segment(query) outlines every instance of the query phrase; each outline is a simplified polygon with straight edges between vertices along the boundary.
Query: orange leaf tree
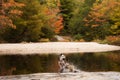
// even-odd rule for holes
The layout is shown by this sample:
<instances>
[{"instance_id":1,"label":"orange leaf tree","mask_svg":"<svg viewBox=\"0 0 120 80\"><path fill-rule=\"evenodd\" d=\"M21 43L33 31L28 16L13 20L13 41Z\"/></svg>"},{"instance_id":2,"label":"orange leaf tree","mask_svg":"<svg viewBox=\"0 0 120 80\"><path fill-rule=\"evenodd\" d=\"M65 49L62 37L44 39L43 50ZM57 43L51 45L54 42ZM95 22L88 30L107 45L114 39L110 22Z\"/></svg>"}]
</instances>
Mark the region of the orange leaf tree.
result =
<instances>
[{"instance_id":1,"label":"orange leaf tree","mask_svg":"<svg viewBox=\"0 0 120 80\"><path fill-rule=\"evenodd\" d=\"M114 0L104 0L101 2L98 1L100 0L97 0L96 3L94 3L93 7L89 13L89 15L85 18L84 19L85 23L86 21L86 26L97 27L103 25L106 21L107 23L107 21L109 17L109 15L112 10L116 4L116 1Z\"/></svg>"},{"instance_id":2,"label":"orange leaf tree","mask_svg":"<svg viewBox=\"0 0 120 80\"><path fill-rule=\"evenodd\" d=\"M23 12L18 9L19 8L24 6L24 4L16 2L13 0L9 0L7 1L1 0L1 4L0 8L1 6L0 11L0 27L9 27L16 28L16 27L13 23L12 19L21 15L22 13Z\"/></svg>"},{"instance_id":3,"label":"orange leaf tree","mask_svg":"<svg viewBox=\"0 0 120 80\"><path fill-rule=\"evenodd\" d=\"M91 33L94 37L95 38L104 39L105 37L106 36L110 34L109 29L110 31L110 27L111 25L109 21L110 19L110 14L112 13L116 6L119 1L115 0L105 0L99 1L101 0L96 0L96 1L91 9L91 10L88 15L88 16L84 18L85 26L90 28L91 29Z\"/></svg>"},{"instance_id":4,"label":"orange leaf tree","mask_svg":"<svg viewBox=\"0 0 120 80\"><path fill-rule=\"evenodd\" d=\"M63 28L63 23L62 25L63 20L63 17L59 14L60 10L59 8L60 4L59 0L56 1L52 0L54 1L50 1L48 0L47 4L48 6L45 11L46 15L49 17L48 21L48 25L52 27L50 28L53 28L55 33L58 34L59 34L62 28Z\"/></svg>"}]
</instances>

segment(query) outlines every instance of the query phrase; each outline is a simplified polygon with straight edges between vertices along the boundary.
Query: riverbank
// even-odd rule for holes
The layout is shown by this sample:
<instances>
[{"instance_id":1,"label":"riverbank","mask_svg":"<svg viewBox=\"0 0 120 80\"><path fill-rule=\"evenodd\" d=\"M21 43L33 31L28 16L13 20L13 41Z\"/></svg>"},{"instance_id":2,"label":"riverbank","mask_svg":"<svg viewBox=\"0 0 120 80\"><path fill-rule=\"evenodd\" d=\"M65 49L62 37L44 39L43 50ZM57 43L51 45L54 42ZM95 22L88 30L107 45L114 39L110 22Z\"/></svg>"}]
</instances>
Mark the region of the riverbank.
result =
<instances>
[{"instance_id":1,"label":"riverbank","mask_svg":"<svg viewBox=\"0 0 120 80\"><path fill-rule=\"evenodd\" d=\"M23 54L21 55L28 54L41 54L45 53L43 54L48 53L46 54L51 53L59 54L62 53L72 53L87 52L102 52L109 51L120 50L120 46L117 46L105 44L99 44L95 42L48 42L44 43L24 43L8 44L0 44L0 52L1 56L3 54Z\"/></svg>"}]
</instances>

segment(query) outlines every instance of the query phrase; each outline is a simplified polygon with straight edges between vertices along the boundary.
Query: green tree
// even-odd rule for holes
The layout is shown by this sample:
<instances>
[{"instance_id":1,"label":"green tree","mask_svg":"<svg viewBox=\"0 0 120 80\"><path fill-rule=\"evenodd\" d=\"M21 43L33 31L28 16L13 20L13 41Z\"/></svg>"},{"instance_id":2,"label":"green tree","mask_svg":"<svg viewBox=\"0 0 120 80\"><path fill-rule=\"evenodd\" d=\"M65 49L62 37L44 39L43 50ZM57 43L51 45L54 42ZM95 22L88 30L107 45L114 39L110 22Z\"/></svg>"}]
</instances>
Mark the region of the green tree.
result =
<instances>
[{"instance_id":1,"label":"green tree","mask_svg":"<svg viewBox=\"0 0 120 80\"><path fill-rule=\"evenodd\" d=\"M117 0L115 4L113 9L111 11L109 17L109 23L111 24L110 31L111 35L116 35L116 36L120 35L120 6L119 8L120 4L120 0Z\"/></svg>"},{"instance_id":2,"label":"green tree","mask_svg":"<svg viewBox=\"0 0 120 80\"><path fill-rule=\"evenodd\" d=\"M84 18L88 15L90 10L91 10L91 6L92 7L94 2L96 1L94 0L87 0L79 2L79 5L76 9L73 14L74 14L70 20L69 23L69 29L68 29L73 36L75 35L75 36L79 34L82 36L80 38L88 39L91 40L89 32L91 31L89 27L85 27L84 25L85 23L84 22Z\"/></svg>"},{"instance_id":3,"label":"green tree","mask_svg":"<svg viewBox=\"0 0 120 80\"><path fill-rule=\"evenodd\" d=\"M60 0L60 4L61 4L60 8L61 12L60 13L62 14L63 18L63 24L64 28L63 31L64 33L68 33L69 31L68 30L69 26L69 22L73 15L73 12L77 5L76 3L78 2L75 2L79 0Z\"/></svg>"},{"instance_id":4,"label":"green tree","mask_svg":"<svg viewBox=\"0 0 120 80\"><path fill-rule=\"evenodd\" d=\"M114 0L104 0L100 2L98 1L100 0L97 0L94 4L92 8L91 9L91 10L88 15L88 16L84 18L85 26L90 28L91 31L89 32L90 36L94 39L103 39L107 36L111 34L109 33L113 32L111 33L118 34L119 32L119 28L118 30L119 22L119 10L117 9L119 5L119 3L120 1ZM115 14L116 12L117 14L117 15ZM115 18L116 16L116 20ZM111 32L109 31L111 30ZM114 21L115 20L117 21Z\"/></svg>"},{"instance_id":5,"label":"green tree","mask_svg":"<svg viewBox=\"0 0 120 80\"><path fill-rule=\"evenodd\" d=\"M5 30L5 34L3 36L4 40L8 41L9 42L17 42L26 41L30 42L28 41L34 41L32 42L37 41L40 39L41 32L42 34L41 29L42 25L43 27L44 21L43 23L44 19L44 15L45 16L42 12L42 5L39 4L41 3L37 0L22 0L21 2L25 4L26 5L22 8L23 14L21 17L22 18L15 18L13 19L15 26L16 24L16 29L8 28Z\"/></svg>"}]
</instances>

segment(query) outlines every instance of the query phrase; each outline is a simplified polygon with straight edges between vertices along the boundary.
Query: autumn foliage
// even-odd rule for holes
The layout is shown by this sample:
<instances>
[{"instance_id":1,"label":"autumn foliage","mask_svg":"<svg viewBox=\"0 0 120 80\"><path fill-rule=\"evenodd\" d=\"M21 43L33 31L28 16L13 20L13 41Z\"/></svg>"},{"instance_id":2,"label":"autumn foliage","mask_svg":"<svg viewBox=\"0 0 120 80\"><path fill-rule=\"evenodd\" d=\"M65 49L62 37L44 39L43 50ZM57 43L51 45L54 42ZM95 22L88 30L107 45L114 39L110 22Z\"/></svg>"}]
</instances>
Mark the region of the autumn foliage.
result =
<instances>
[{"instance_id":1,"label":"autumn foliage","mask_svg":"<svg viewBox=\"0 0 120 80\"><path fill-rule=\"evenodd\" d=\"M60 13L60 9L59 8L60 4L59 0L58 1L57 3L56 1L57 4L55 8L53 7L51 8L47 7L45 11L45 12L47 15L48 16L49 16L48 24L53 28L55 33L58 34L59 34L61 30L63 27L63 22L62 24L63 20L63 19L62 15L58 14Z\"/></svg>"},{"instance_id":2,"label":"autumn foliage","mask_svg":"<svg viewBox=\"0 0 120 80\"><path fill-rule=\"evenodd\" d=\"M62 16L58 16L58 20L56 20L54 24L53 24L55 28L55 33L58 33L56 34L60 33L60 31L63 27L62 20L63 22L63 20Z\"/></svg>"},{"instance_id":3,"label":"autumn foliage","mask_svg":"<svg viewBox=\"0 0 120 80\"><path fill-rule=\"evenodd\" d=\"M118 1L112 0L107 1L109 0L103 0L100 4L97 0L95 4L94 2L93 8L92 6L91 10L86 18L84 18L85 24L86 22L85 26L98 27L105 23L105 21L106 23L109 17L110 12L111 14L111 10L113 10L118 3L116 2Z\"/></svg>"},{"instance_id":4,"label":"autumn foliage","mask_svg":"<svg viewBox=\"0 0 120 80\"><path fill-rule=\"evenodd\" d=\"M0 27L6 27L6 26L14 28L16 27L13 23L12 18L20 16L22 14L22 10L21 12L18 8L20 8L26 5L23 5L25 4L15 2L14 0L10 0L6 2L2 2L1 7L2 7L0 11Z\"/></svg>"},{"instance_id":5,"label":"autumn foliage","mask_svg":"<svg viewBox=\"0 0 120 80\"><path fill-rule=\"evenodd\" d=\"M86 41L91 41L96 39L100 39L102 40L106 38L108 36L119 36L120 34L120 0L80 0L82 1L76 0L1 0L2 2L0 10L0 35L1 39L10 42L10 41L14 42L29 41L38 41L42 38L49 38L51 41L53 37L54 39L54 35L58 34L71 36L74 40L74 38L78 40L82 39Z\"/></svg>"}]
</instances>

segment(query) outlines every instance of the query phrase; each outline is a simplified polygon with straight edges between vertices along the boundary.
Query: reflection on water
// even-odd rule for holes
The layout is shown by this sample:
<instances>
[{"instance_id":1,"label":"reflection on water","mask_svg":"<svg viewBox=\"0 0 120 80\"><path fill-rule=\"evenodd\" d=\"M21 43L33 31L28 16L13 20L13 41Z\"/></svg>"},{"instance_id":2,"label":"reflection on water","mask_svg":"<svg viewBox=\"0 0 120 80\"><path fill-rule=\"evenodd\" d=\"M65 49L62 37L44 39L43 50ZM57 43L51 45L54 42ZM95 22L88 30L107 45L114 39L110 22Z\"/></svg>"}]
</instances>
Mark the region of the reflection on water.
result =
<instances>
[{"instance_id":1,"label":"reflection on water","mask_svg":"<svg viewBox=\"0 0 120 80\"><path fill-rule=\"evenodd\" d=\"M26 74L30 73L45 72L57 72L58 68L57 61L57 55L53 54L46 54L42 55L1 55L0 58L0 75L4 75L19 74Z\"/></svg>"},{"instance_id":2,"label":"reflection on water","mask_svg":"<svg viewBox=\"0 0 120 80\"><path fill-rule=\"evenodd\" d=\"M95 53L91 53L79 54L81 53L75 54L69 54L67 57L67 58L69 61L70 62L77 66L78 68L84 71L119 71L120 73L120 51L116 51L112 52L107 52Z\"/></svg>"},{"instance_id":3,"label":"reflection on water","mask_svg":"<svg viewBox=\"0 0 120 80\"><path fill-rule=\"evenodd\" d=\"M4 75L21 74L35 73L39 72L58 72L59 67L58 66L58 55L56 54L47 54L39 55L35 54L37 55L1 55L0 58L0 75ZM69 54L65 54L67 58L67 61L73 64L78 68L84 71L119 71L120 73L120 51L113 51L115 52L110 52L94 53L77 53Z\"/></svg>"}]
</instances>

